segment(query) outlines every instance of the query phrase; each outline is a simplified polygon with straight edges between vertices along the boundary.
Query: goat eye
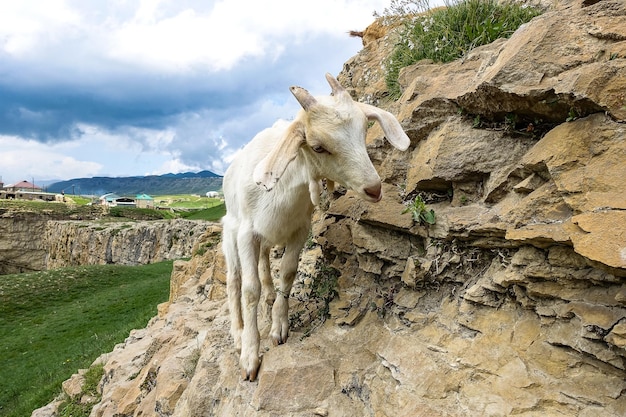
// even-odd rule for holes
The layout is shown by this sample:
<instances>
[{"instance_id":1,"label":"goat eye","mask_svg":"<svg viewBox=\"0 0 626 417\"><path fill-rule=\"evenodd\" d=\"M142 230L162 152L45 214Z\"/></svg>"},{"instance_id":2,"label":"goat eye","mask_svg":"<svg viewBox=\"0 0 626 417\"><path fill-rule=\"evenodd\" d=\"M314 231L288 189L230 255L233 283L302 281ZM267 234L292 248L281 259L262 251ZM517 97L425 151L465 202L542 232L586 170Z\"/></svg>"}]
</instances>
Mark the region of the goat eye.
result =
<instances>
[{"instance_id":1,"label":"goat eye","mask_svg":"<svg viewBox=\"0 0 626 417\"><path fill-rule=\"evenodd\" d=\"M317 153L322 153L327 152L325 148L319 145L315 145L317 146L312 146L313 151Z\"/></svg>"}]
</instances>

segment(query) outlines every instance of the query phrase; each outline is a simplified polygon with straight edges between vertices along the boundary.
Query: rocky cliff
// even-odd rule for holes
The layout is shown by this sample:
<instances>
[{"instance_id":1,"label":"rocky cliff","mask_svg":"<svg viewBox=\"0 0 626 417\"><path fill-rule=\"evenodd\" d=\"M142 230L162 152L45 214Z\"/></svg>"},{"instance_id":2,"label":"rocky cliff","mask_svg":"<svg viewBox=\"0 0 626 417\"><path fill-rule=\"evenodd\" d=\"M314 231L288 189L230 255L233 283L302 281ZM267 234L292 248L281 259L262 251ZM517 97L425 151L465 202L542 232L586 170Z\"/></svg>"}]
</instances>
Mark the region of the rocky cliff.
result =
<instances>
[{"instance_id":1,"label":"rocky cliff","mask_svg":"<svg viewBox=\"0 0 626 417\"><path fill-rule=\"evenodd\" d=\"M48 221L42 240L47 252L46 263L48 269L76 265L114 264L131 265L145 264L191 256L194 244L207 228L208 222L182 219L171 220L114 222L74 221Z\"/></svg>"},{"instance_id":2,"label":"rocky cliff","mask_svg":"<svg viewBox=\"0 0 626 417\"><path fill-rule=\"evenodd\" d=\"M104 364L101 401L94 407L91 416L563 416L626 416L626 214L626 5L622 0L574 1L549 2L556 7L522 27L510 38L477 49L461 60L444 65L422 62L402 71L403 95L397 103L386 103L379 65L389 52L393 33L370 37L361 53L347 62L339 79L359 98L395 110L413 143L406 153L390 149L376 125L368 133L370 154L385 181L383 201L378 204L363 202L347 191L329 195L315 215L313 242L303 254L297 281L290 299L292 334L285 346L269 347L267 311L261 319L263 361L257 383L241 382L230 336L218 225L208 230L197 247L209 249L201 256L175 263L170 300L146 329L134 331L125 342L97 360ZM418 196L436 213L436 225L417 223L404 208ZM32 415L53 415L54 404ZM81 386L78 374L66 386Z\"/></svg>"},{"instance_id":3,"label":"rocky cliff","mask_svg":"<svg viewBox=\"0 0 626 417\"><path fill-rule=\"evenodd\" d=\"M79 265L109 264L137 265L192 256L193 245L207 228L207 222L180 219L170 220L146 221L60 220L54 214L9 211L0 216L0 274L16 273Z\"/></svg>"}]
</instances>

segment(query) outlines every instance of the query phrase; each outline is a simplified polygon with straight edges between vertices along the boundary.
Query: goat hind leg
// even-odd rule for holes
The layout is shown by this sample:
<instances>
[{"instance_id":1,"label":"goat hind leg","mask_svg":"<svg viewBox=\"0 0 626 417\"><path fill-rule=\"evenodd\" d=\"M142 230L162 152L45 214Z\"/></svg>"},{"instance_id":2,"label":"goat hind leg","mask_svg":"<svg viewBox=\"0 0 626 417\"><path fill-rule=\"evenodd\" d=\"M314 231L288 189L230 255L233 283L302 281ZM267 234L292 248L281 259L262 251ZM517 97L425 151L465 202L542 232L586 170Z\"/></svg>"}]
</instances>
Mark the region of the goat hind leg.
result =
<instances>
[{"instance_id":1,"label":"goat hind leg","mask_svg":"<svg viewBox=\"0 0 626 417\"><path fill-rule=\"evenodd\" d=\"M280 270L280 281L277 296L272 309L272 325L270 335L274 345L286 343L289 332L289 319L288 314L290 293L296 273L299 259L299 255L303 245L299 243L287 245L281 261Z\"/></svg>"},{"instance_id":2,"label":"goat hind leg","mask_svg":"<svg viewBox=\"0 0 626 417\"><path fill-rule=\"evenodd\" d=\"M276 293L271 274L269 255L272 247L266 243L261 245L261 249L259 261L259 273L262 289L262 295L261 299L265 301L263 310L264 317L271 320L271 309L276 298Z\"/></svg>"}]
</instances>

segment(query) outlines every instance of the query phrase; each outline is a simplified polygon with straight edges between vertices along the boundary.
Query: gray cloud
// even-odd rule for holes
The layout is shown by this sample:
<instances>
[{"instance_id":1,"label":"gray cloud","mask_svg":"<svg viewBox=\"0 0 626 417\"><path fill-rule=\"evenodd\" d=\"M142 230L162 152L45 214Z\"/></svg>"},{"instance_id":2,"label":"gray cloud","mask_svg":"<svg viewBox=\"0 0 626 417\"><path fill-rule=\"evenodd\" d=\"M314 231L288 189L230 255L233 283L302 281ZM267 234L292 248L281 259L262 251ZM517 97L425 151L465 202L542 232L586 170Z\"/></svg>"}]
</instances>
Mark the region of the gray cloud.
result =
<instances>
[{"instance_id":1,"label":"gray cloud","mask_svg":"<svg viewBox=\"0 0 626 417\"><path fill-rule=\"evenodd\" d=\"M355 27L338 27L335 32L326 30L265 35L262 53L242 54L234 66L221 70L211 69L210 62L188 59L177 69L150 66L152 57L133 60L126 56L119 58L107 47L104 32L108 21L124 22L136 9L112 7L110 2L98 2L92 11L83 11L82 21L62 27L62 42L37 38L39 43L23 54L9 53L0 36L0 135L29 139L46 144L83 140L88 133L83 126L91 126L103 132L124 137L140 146L141 151L167 153L184 165L223 172L231 155L263 128L270 126L276 118L292 118L299 107L287 88L292 85L301 85L315 94L327 94L329 89L324 78L324 72L339 73L344 62L360 49L360 40L348 38L346 31ZM174 16L184 8L184 3L166 2L161 14ZM170 132L171 140L162 142L149 137L151 133ZM85 36L85 28L91 25L96 35ZM199 15L212 9L208 6L203 10L195 10ZM206 42L222 42L219 38Z\"/></svg>"}]
</instances>

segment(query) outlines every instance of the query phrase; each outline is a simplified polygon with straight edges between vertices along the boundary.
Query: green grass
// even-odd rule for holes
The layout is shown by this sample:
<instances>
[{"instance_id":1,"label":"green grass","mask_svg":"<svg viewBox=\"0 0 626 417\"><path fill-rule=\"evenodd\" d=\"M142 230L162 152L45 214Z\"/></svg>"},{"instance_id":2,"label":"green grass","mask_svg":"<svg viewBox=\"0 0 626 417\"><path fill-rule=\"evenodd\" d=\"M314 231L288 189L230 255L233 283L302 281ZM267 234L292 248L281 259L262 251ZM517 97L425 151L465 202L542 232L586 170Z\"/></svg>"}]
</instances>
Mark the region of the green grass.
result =
<instances>
[{"instance_id":1,"label":"green grass","mask_svg":"<svg viewBox=\"0 0 626 417\"><path fill-rule=\"evenodd\" d=\"M78 216L86 218L91 218L97 215L101 216L102 212L101 208L95 206L77 205L73 205L56 202L51 202L24 200L12 200L0 199L0 212L4 211L23 212L42 213L54 216L61 217Z\"/></svg>"},{"instance_id":2,"label":"green grass","mask_svg":"<svg viewBox=\"0 0 626 417\"><path fill-rule=\"evenodd\" d=\"M125 207L116 206L118 207L111 207L109 211L109 217L122 219L137 220L155 220L170 219L176 217L174 214L168 211L147 208Z\"/></svg>"},{"instance_id":3,"label":"green grass","mask_svg":"<svg viewBox=\"0 0 626 417\"><path fill-rule=\"evenodd\" d=\"M422 11L422 14L413 14L404 17L405 27L401 35L401 39L392 53L387 64L386 83L392 97L398 97L401 93L398 77L401 69L424 59L429 59L443 63L452 61L463 56L476 47L488 44L499 38L508 38L520 26L541 13L538 9L513 3L501 4L496 0L444 0L447 7L428 11L428 0L392 0L392 11L386 10L387 13L396 13Z\"/></svg>"},{"instance_id":4,"label":"green grass","mask_svg":"<svg viewBox=\"0 0 626 417\"><path fill-rule=\"evenodd\" d=\"M21 200L6 200L0 199L0 215L5 211L16 212L27 212L45 214L58 219L68 218L97 219L104 222L111 221L123 221L156 220L178 218L184 218L200 220L218 221L225 213L224 203L221 199L202 197L195 195L188 194L184 195L155 196L155 204L160 207L170 208L174 211L131 207L111 207L105 216L100 206L88 206L84 204L74 205L52 202ZM73 199L79 198L72 195Z\"/></svg>"},{"instance_id":5,"label":"green grass","mask_svg":"<svg viewBox=\"0 0 626 417\"><path fill-rule=\"evenodd\" d=\"M80 368L86 368L102 353L111 351L115 344L124 341L131 329L145 327L149 319L155 315L157 303L167 301L172 267L172 261L136 267L113 265L87 266L32 273L0 276L0 354L2 358L0 369L0 416L23 417L52 400L61 391L61 382L67 379Z\"/></svg>"},{"instance_id":6,"label":"green grass","mask_svg":"<svg viewBox=\"0 0 626 417\"><path fill-rule=\"evenodd\" d=\"M162 195L154 197L155 204L160 207L180 208L191 209L204 209L216 206L222 203L220 199L216 198L210 198L203 196L191 194L182 194L180 195Z\"/></svg>"},{"instance_id":7,"label":"green grass","mask_svg":"<svg viewBox=\"0 0 626 417\"><path fill-rule=\"evenodd\" d=\"M89 368L83 376L84 382L80 393L74 396L70 397L65 394L64 399L58 408L59 417L88 417L93 408L93 406L101 400L101 393L98 392L98 386L101 379L104 374L104 364L100 363ZM83 396L87 396L89 400L83 400Z\"/></svg>"},{"instance_id":8,"label":"green grass","mask_svg":"<svg viewBox=\"0 0 626 417\"><path fill-rule=\"evenodd\" d=\"M224 216L226 212L226 208L224 203L220 203L220 204L206 209L190 211L190 212L182 214L183 217L188 219L197 220L218 221Z\"/></svg>"}]
</instances>

